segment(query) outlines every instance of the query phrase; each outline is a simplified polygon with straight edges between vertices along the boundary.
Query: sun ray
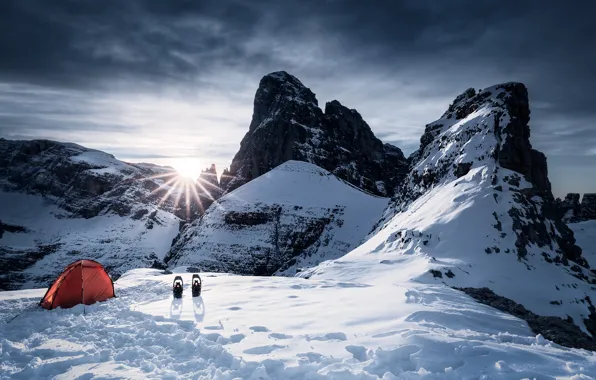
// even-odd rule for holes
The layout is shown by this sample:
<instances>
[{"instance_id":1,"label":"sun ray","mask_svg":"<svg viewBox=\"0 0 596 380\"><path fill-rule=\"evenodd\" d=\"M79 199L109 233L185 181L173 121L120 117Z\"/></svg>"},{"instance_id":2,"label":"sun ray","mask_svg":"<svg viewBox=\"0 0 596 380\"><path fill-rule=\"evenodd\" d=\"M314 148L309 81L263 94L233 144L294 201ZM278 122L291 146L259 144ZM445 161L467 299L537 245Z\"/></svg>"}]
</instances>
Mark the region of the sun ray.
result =
<instances>
[{"instance_id":1,"label":"sun ray","mask_svg":"<svg viewBox=\"0 0 596 380\"><path fill-rule=\"evenodd\" d=\"M179 180L178 177L175 177L159 185L159 187L154 190L150 192L149 196L151 196L163 189L164 189L171 184L176 181Z\"/></svg>"},{"instance_id":2,"label":"sun ray","mask_svg":"<svg viewBox=\"0 0 596 380\"><path fill-rule=\"evenodd\" d=\"M209 198L210 199L214 201L215 199L212 195L201 183L201 181L197 181L196 183L200 188Z\"/></svg>"},{"instance_id":3,"label":"sun ray","mask_svg":"<svg viewBox=\"0 0 596 380\"><path fill-rule=\"evenodd\" d=\"M173 186L170 186L170 188L166 193L160 200L158 203L158 207L162 205L170 196L178 187L178 185L180 182L180 178L178 178Z\"/></svg>"},{"instance_id":4,"label":"sun ray","mask_svg":"<svg viewBox=\"0 0 596 380\"><path fill-rule=\"evenodd\" d=\"M161 174L157 174L152 176L144 177L138 179L139 181L144 180L149 180L165 178L170 177L177 177L178 175L179 174L174 171L170 172Z\"/></svg>"},{"instance_id":5,"label":"sun ray","mask_svg":"<svg viewBox=\"0 0 596 380\"><path fill-rule=\"evenodd\" d=\"M190 195L189 190L190 192L189 185L190 182L186 181L188 182L185 182L185 189L184 194L185 192L186 208L186 219L189 220L190 218Z\"/></svg>"},{"instance_id":6,"label":"sun ray","mask_svg":"<svg viewBox=\"0 0 596 380\"><path fill-rule=\"evenodd\" d=\"M204 209L198 193L197 192L196 187L193 183L190 187L192 191L196 201L201 210L201 214L205 212L205 209Z\"/></svg>"},{"instance_id":7,"label":"sun ray","mask_svg":"<svg viewBox=\"0 0 596 380\"><path fill-rule=\"evenodd\" d=\"M181 197L184 191L184 187L183 189L182 186L177 186L178 193L176 196L174 203L174 210L176 210L178 208ZM188 181L184 181L185 186L187 182ZM180 182L179 180L178 185Z\"/></svg>"}]
</instances>

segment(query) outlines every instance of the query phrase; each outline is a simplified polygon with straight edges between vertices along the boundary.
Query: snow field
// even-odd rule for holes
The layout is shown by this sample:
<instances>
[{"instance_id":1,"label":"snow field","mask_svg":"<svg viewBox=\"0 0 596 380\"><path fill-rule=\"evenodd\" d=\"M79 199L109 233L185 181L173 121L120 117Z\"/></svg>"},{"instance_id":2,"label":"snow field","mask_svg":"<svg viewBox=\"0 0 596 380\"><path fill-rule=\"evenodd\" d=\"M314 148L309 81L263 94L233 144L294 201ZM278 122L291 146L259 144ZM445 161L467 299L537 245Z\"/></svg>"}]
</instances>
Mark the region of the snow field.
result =
<instances>
[{"instance_id":1,"label":"snow field","mask_svg":"<svg viewBox=\"0 0 596 380\"><path fill-rule=\"evenodd\" d=\"M46 289L0 293L0 322L5 326L0 333L0 379L65 378L260 379L518 379L527 378L550 379L593 379L596 372L596 354L587 351L562 348L530 332L525 322L475 302L465 295L442 285L431 286L404 282L372 284L342 281L273 277L248 277L202 273L204 285L201 297L193 299L190 293L190 273L184 273L185 288L182 300L173 300L170 284L177 273L161 276L157 270L140 269L128 272L115 283L118 298L94 305L63 310L28 310L6 325L6 321L41 298Z\"/></svg>"}]
</instances>

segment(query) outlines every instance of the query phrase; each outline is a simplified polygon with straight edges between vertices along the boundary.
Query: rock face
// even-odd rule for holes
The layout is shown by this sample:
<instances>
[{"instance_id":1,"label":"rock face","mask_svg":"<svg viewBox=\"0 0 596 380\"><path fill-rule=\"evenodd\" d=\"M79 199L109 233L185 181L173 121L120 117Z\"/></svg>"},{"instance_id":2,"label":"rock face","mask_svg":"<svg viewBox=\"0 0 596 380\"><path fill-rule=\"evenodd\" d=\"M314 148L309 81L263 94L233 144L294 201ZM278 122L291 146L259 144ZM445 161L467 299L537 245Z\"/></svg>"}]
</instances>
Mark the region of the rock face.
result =
<instances>
[{"instance_id":1,"label":"rock face","mask_svg":"<svg viewBox=\"0 0 596 380\"><path fill-rule=\"evenodd\" d=\"M584 194L580 204L580 194L576 193L568 193L564 200L557 199L557 204L565 222L574 223L589 220L596 220L596 193L588 193Z\"/></svg>"},{"instance_id":2,"label":"rock face","mask_svg":"<svg viewBox=\"0 0 596 380\"><path fill-rule=\"evenodd\" d=\"M230 169L222 178L221 187L228 193L286 161L293 160L309 162L325 169L356 186L372 193L385 196L393 194L396 187L407 173L408 163L400 149L388 144L384 144L376 137L357 111L346 107L335 100L327 103L324 112L319 107L314 93L293 76L284 71L271 73L262 78L255 96L253 117L247 133L241 142L240 149L233 159Z\"/></svg>"},{"instance_id":3,"label":"rock face","mask_svg":"<svg viewBox=\"0 0 596 380\"><path fill-rule=\"evenodd\" d=\"M530 113L527 90L522 83L506 83L478 91L470 88L457 97L440 119L427 125L420 141L420 148L409 157L413 168L406 180L401 192L397 195L396 210L400 210L438 184L454 176L459 177L473 168L487 163L492 166L491 183L494 189L495 202L502 191L510 191L515 201L514 206L507 213L513 220L514 233L517 237L515 250L520 257L525 257L529 245L552 248L561 255L560 260L572 260L583 266L588 265L581 256L581 250L575 243L572 232L565 224L557 211L558 207L552 194L545 155L533 149L530 143L529 117ZM522 182L529 183L530 187L523 186Z\"/></svg>"},{"instance_id":4,"label":"rock face","mask_svg":"<svg viewBox=\"0 0 596 380\"><path fill-rule=\"evenodd\" d=\"M222 197L199 218L184 228L165 259L169 267L185 265L196 267L203 271L227 272L250 275L294 274L303 267L310 267L323 261L340 257L357 244L371 228L388 203L388 199L368 195L325 170L306 162L288 161L264 175L256 178L242 187Z\"/></svg>"},{"instance_id":5,"label":"rock face","mask_svg":"<svg viewBox=\"0 0 596 380\"><path fill-rule=\"evenodd\" d=\"M559 320L541 319L537 316L559 317L578 326L570 329L570 337L581 336L590 348L594 340L584 332L596 333L596 314L590 299L596 286L596 276L575 240L574 234L563 221L551 191L545 155L532 148L529 138L529 102L525 86L520 83L504 83L478 91L470 89L458 96L441 118L427 125L418 150L409 157L411 169L389 207L363 244L335 263L326 263L302 273L313 278L323 278L347 272L341 268L348 262L359 262L359 271L369 270L362 262L371 262L370 276L377 271L376 266L385 262L396 266L396 271L420 271L408 277L429 284L439 283L460 288L480 289L485 288L516 303L505 308L523 306L535 316L522 312L544 336L552 326L555 335L566 334L568 325ZM394 264L396 257L404 258L404 265Z\"/></svg>"},{"instance_id":6,"label":"rock face","mask_svg":"<svg viewBox=\"0 0 596 380\"><path fill-rule=\"evenodd\" d=\"M591 220L596 219L596 193L586 193L583 197L580 207L581 211L581 216L586 220Z\"/></svg>"},{"instance_id":7,"label":"rock face","mask_svg":"<svg viewBox=\"0 0 596 380\"><path fill-rule=\"evenodd\" d=\"M122 162L103 152L88 149L78 145L45 140L21 141L0 140L0 211L4 232L0 241L0 289L14 289L24 286L46 286L66 265L80 257L99 260L114 278L128 269L150 266L165 254L178 230L179 217L186 217L186 197L182 196L179 188L173 186L179 179L173 169L147 164L130 164Z\"/></svg>"},{"instance_id":8,"label":"rock face","mask_svg":"<svg viewBox=\"0 0 596 380\"><path fill-rule=\"evenodd\" d=\"M558 317L546 317L537 315L528 310L522 305L504 297L498 295L488 288L456 288L471 296L481 303L488 305L494 308L515 316L526 321L534 333L538 334L542 334L545 338L563 346L596 351L596 340L592 339L588 336L571 320Z\"/></svg>"},{"instance_id":9,"label":"rock face","mask_svg":"<svg viewBox=\"0 0 596 380\"><path fill-rule=\"evenodd\" d=\"M203 213L211 204L222 196L223 192L220 186L215 165L214 164L202 171L197 181L196 186L201 208L199 215ZM190 217L189 221L194 220L194 217Z\"/></svg>"}]
</instances>

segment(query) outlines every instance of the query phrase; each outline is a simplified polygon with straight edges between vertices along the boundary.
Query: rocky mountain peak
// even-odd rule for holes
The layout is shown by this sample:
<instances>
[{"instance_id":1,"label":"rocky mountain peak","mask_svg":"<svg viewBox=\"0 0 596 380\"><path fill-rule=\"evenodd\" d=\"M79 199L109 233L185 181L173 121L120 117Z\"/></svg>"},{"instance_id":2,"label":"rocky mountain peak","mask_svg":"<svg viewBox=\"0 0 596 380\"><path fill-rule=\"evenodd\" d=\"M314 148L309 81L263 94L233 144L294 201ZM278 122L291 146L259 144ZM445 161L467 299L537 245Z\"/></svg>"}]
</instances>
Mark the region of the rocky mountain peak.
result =
<instances>
[{"instance_id":1,"label":"rocky mountain peak","mask_svg":"<svg viewBox=\"0 0 596 380\"><path fill-rule=\"evenodd\" d=\"M212 186L219 188L220 185L218 180L216 168L215 164L212 164L211 166L203 170L202 171L199 176L199 182L204 183L206 183Z\"/></svg>"},{"instance_id":2,"label":"rocky mountain peak","mask_svg":"<svg viewBox=\"0 0 596 380\"><path fill-rule=\"evenodd\" d=\"M286 162L292 160L314 163L358 187L375 194L387 196L393 194L396 186L407 172L407 161L399 149L395 147L387 147L378 139L357 111L346 107L336 100L325 103L325 113L319 107L314 93L293 76L283 71L267 74L261 80L255 96L253 117L248 132L241 142L240 147L221 186L228 192Z\"/></svg>"},{"instance_id":3,"label":"rocky mountain peak","mask_svg":"<svg viewBox=\"0 0 596 380\"><path fill-rule=\"evenodd\" d=\"M561 215L563 215L563 220L569 223L572 223L589 220L596 220L596 193L587 193L582 196L578 193L568 193L563 200L559 199L556 200L558 206L560 210Z\"/></svg>"},{"instance_id":4,"label":"rocky mountain peak","mask_svg":"<svg viewBox=\"0 0 596 380\"><path fill-rule=\"evenodd\" d=\"M527 88L521 83L510 82L493 86L480 90L468 89L456 98L440 119L426 125L425 131L420 141L420 147L410 158L412 169L398 194L395 209L390 215L406 210L410 204L435 188L452 182L471 173L485 173L480 177L489 179L483 185L493 193L496 211L502 199L513 198L511 206L502 217L497 210L494 217L498 220L506 218L513 228L507 235L512 233L516 236L515 249L521 259L525 258L531 246L546 247L557 252L563 262L574 261L582 266L588 266L575 242L572 231L563 223L551 191L546 158L544 154L532 148L530 141L530 112Z\"/></svg>"}]
</instances>

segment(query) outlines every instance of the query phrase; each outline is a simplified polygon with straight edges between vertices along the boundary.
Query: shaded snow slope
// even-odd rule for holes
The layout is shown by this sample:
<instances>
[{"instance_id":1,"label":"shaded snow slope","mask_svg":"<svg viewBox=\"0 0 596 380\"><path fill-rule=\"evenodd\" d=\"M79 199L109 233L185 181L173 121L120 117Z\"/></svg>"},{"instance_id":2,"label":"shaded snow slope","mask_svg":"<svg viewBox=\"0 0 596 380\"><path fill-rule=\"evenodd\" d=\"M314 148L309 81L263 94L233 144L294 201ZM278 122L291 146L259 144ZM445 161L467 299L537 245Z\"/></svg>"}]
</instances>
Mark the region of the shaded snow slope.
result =
<instances>
[{"instance_id":1,"label":"shaded snow slope","mask_svg":"<svg viewBox=\"0 0 596 380\"><path fill-rule=\"evenodd\" d=\"M542 156L531 149L527 124L527 95L522 84L506 84L485 89L479 93L469 92L459 97L442 119L428 125L420 150L413 155L413 167L399 196L366 242L340 259L324 263L299 275L319 279L341 279L370 283L381 281L391 282L398 273L407 272L413 281L430 284L444 284L455 287L489 288L499 295L518 302L537 315L569 317L585 332L596 332L593 320L589 321L592 309L590 296L594 295L596 279L573 241L568 227L553 215L553 200Z\"/></svg>"},{"instance_id":2,"label":"shaded snow slope","mask_svg":"<svg viewBox=\"0 0 596 380\"><path fill-rule=\"evenodd\" d=\"M73 144L45 140L17 141L0 139L0 232L0 290L45 285L72 261L81 258L99 259L112 276L116 277L128 269L149 266L162 259L178 232L180 217L185 218L199 206L188 201L196 198L191 188L194 184L183 182L173 169L149 164L129 164L115 159L112 155Z\"/></svg>"},{"instance_id":3,"label":"shaded snow slope","mask_svg":"<svg viewBox=\"0 0 596 380\"><path fill-rule=\"evenodd\" d=\"M590 220L576 223L569 223L568 225L573 231L578 244L582 248L584 256L593 270L596 270L596 220Z\"/></svg>"},{"instance_id":4,"label":"shaded snow slope","mask_svg":"<svg viewBox=\"0 0 596 380\"><path fill-rule=\"evenodd\" d=\"M114 278L127 270L140 267L148 267L163 259L179 229L179 219L172 214L156 208L142 218L133 218L109 214L102 215L87 219L63 217L64 211L48 200L36 195L0 192L1 216L5 231L0 239L0 289L13 289L19 287L37 287L47 285L71 262L80 259L93 259L99 261Z\"/></svg>"},{"instance_id":5,"label":"shaded snow slope","mask_svg":"<svg viewBox=\"0 0 596 380\"><path fill-rule=\"evenodd\" d=\"M209 379L227 380L238 379L270 380L285 379L384 379L517 379L526 378L549 379L593 379L596 372L596 357L592 352L563 348L532 333L523 321L475 302L470 297L442 285L424 285L408 283L405 276L398 275L392 282L369 284L339 280L308 280L297 278L236 276L202 273L204 288L201 297L191 298L189 286L191 273L182 274L186 284L182 299L173 299L170 288L174 275L161 275L155 270L133 270L115 282L117 298L83 308L44 310L27 308L43 295L43 289L0 293L0 324L25 311L9 323L11 329L0 329L0 379L56 378ZM415 260L415 256L402 256L400 260Z\"/></svg>"},{"instance_id":6,"label":"shaded snow slope","mask_svg":"<svg viewBox=\"0 0 596 380\"><path fill-rule=\"evenodd\" d=\"M248 274L294 274L297 268L313 266L324 260L338 258L353 248L368 234L388 203L388 199L367 194L313 164L296 161L289 161L226 195L210 207L202 217L186 227L166 258L168 266L193 265L204 270Z\"/></svg>"}]
</instances>

